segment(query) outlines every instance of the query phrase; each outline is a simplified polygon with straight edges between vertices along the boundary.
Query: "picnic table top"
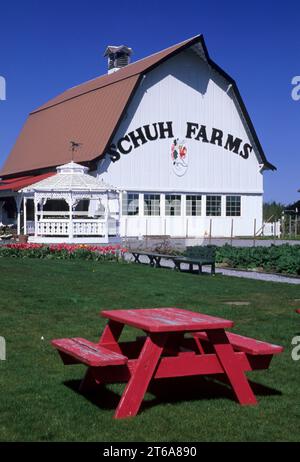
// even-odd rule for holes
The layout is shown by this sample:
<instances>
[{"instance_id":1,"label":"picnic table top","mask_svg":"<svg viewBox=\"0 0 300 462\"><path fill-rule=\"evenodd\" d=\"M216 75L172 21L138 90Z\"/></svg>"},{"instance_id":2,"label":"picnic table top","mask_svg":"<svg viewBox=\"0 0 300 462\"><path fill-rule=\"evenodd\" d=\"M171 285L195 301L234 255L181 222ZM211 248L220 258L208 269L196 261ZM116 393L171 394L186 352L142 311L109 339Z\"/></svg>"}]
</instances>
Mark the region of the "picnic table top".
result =
<instances>
[{"instance_id":1,"label":"picnic table top","mask_svg":"<svg viewBox=\"0 0 300 462\"><path fill-rule=\"evenodd\" d=\"M173 259L172 258L176 257L176 255L165 254L161 254L157 252L147 251L132 250L131 252L132 254L145 255L150 255L156 257L169 258Z\"/></svg>"},{"instance_id":2,"label":"picnic table top","mask_svg":"<svg viewBox=\"0 0 300 462\"><path fill-rule=\"evenodd\" d=\"M160 254L160 253L149 251L130 250L133 255L144 255L154 257L164 258L169 259L176 260L180 260L184 262L192 262L209 261L214 260L214 258L210 256L205 255L197 257L195 256L191 256L191 257L183 255L182 255Z\"/></svg>"},{"instance_id":3,"label":"picnic table top","mask_svg":"<svg viewBox=\"0 0 300 462\"><path fill-rule=\"evenodd\" d=\"M222 319L224 318L215 317L187 310L171 307L173 308L136 309L124 310L101 311L101 315L114 321L118 322L150 332L165 332L192 331L212 329L221 329L230 328L234 325L233 321Z\"/></svg>"},{"instance_id":4,"label":"picnic table top","mask_svg":"<svg viewBox=\"0 0 300 462\"><path fill-rule=\"evenodd\" d=\"M206 256L193 257L183 256L174 256L173 259L176 260L184 262L194 262L209 261L214 260L210 257Z\"/></svg>"}]
</instances>

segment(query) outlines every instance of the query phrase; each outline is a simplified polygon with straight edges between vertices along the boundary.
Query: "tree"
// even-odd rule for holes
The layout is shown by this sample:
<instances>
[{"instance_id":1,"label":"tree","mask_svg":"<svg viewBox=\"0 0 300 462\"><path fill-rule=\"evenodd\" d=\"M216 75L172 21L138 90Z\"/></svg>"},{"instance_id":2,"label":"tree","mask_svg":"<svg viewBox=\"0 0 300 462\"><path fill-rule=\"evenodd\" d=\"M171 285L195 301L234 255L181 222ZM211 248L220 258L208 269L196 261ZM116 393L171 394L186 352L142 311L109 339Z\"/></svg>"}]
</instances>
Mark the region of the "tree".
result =
<instances>
[{"instance_id":1,"label":"tree","mask_svg":"<svg viewBox=\"0 0 300 462\"><path fill-rule=\"evenodd\" d=\"M295 202L286 206L286 209L289 210L294 210L296 213L296 209L298 209L298 215L300 212L300 200L299 200Z\"/></svg>"},{"instance_id":2,"label":"tree","mask_svg":"<svg viewBox=\"0 0 300 462\"><path fill-rule=\"evenodd\" d=\"M286 207L284 204L273 201L274 202L268 202L264 203L263 208L263 215L264 221L269 221L267 220L275 221L279 220L281 218L282 212Z\"/></svg>"}]
</instances>

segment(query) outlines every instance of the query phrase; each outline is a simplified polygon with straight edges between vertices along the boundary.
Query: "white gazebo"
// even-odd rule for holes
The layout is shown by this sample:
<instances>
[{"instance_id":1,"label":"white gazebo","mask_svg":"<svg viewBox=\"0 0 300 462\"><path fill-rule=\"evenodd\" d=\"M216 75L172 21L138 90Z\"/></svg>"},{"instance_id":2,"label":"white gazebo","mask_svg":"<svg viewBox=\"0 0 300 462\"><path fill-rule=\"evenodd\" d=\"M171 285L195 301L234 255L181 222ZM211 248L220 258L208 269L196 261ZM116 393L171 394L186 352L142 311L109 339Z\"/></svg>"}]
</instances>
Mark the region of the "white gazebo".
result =
<instances>
[{"instance_id":1,"label":"white gazebo","mask_svg":"<svg viewBox=\"0 0 300 462\"><path fill-rule=\"evenodd\" d=\"M33 234L29 238L29 242L46 243L115 243L120 241L119 231L120 213L119 193L118 189L87 173L89 169L72 161L67 164L57 167L57 174L22 189L24 230L24 234ZM34 221L27 221L27 204L29 200L33 200L34 210Z\"/></svg>"}]
</instances>

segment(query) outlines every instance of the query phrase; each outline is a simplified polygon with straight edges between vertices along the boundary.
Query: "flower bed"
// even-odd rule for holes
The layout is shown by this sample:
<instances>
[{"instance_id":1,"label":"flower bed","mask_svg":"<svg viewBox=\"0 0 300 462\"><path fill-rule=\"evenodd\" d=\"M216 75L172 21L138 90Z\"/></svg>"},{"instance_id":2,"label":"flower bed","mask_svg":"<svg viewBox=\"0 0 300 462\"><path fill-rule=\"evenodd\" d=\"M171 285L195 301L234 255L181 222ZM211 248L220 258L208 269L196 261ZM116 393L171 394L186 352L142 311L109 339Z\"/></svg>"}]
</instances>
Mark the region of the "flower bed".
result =
<instances>
[{"instance_id":1,"label":"flower bed","mask_svg":"<svg viewBox=\"0 0 300 462\"><path fill-rule=\"evenodd\" d=\"M127 250L120 245L96 246L84 245L55 244L51 245L22 243L18 243L16 244L8 244L0 247L0 257L5 257L7 256L19 258L37 258L44 259L42 258L52 259L79 259L101 261L99 260L112 261L117 261L122 258L124 254Z\"/></svg>"}]
</instances>

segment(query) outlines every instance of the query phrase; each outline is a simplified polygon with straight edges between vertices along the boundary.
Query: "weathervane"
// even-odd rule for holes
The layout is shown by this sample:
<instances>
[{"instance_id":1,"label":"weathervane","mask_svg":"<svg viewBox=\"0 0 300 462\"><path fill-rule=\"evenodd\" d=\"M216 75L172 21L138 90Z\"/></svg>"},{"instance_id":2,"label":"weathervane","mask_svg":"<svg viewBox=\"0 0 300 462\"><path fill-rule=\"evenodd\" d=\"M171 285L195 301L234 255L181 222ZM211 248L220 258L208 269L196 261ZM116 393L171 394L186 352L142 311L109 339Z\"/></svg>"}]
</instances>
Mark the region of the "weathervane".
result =
<instances>
[{"instance_id":1,"label":"weathervane","mask_svg":"<svg viewBox=\"0 0 300 462\"><path fill-rule=\"evenodd\" d=\"M74 154L82 145L83 144L75 141L70 141L70 146L72 153L72 163L74 160Z\"/></svg>"}]
</instances>

